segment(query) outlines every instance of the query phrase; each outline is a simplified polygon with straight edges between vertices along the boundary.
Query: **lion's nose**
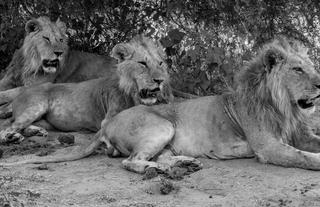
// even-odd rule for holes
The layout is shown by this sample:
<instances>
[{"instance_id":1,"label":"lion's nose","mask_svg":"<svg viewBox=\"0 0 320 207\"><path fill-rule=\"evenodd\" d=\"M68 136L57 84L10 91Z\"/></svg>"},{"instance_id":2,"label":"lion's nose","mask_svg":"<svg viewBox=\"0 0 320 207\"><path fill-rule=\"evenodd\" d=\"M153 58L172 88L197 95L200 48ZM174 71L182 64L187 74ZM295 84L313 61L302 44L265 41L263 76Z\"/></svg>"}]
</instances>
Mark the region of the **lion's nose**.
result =
<instances>
[{"instance_id":1,"label":"lion's nose","mask_svg":"<svg viewBox=\"0 0 320 207\"><path fill-rule=\"evenodd\" d=\"M54 52L54 54L58 57L62 55L64 53L62 52L56 52L58 51Z\"/></svg>"},{"instance_id":2,"label":"lion's nose","mask_svg":"<svg viewBox=\"0 0 320 207\"><path fill-rule=\"evenodd\" d=\"M161 79L153 79L153 81L157 83L159 85L165 80Z\"/></svg>"}]
</instances>

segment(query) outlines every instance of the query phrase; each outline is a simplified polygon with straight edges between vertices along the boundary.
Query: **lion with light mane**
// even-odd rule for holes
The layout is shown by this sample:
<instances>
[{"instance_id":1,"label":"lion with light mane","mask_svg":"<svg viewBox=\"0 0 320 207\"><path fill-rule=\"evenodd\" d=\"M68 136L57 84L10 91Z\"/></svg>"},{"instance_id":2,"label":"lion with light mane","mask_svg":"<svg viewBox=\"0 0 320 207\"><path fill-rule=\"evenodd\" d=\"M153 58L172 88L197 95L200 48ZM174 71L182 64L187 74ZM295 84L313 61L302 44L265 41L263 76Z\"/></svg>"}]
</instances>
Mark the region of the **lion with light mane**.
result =
<instances>
[{"instance_id":1,"label":"lion with light mane","mask_svg":"<svg viewBox=\"0 0 320 207\"><path fill-rule=\"evenodd\" d=\"M28 86L46 82L55 82L59 83L68 82L78 82L95 78L99 78L103 76L109 75L110 71L106 68L115 68L116 60L112 58L79 51L70 50L68 46L68 38L66 34L66 25L59 19L55 22L51 21L48 17L39 17L39 18L29 20L25 26L26 35L22 47L18 50L15 53L12 60L6 70L6 74L0 82L0 91L2 91L21 86ZM0 104L4 102L2 98Z\"/></svg>"},{"instance_id":2,"label":"lion with light mane","mask_svg":"<svg viewBox=\"0 0 320 207\"><path fill-rule=\"evenodd\" d=\"M290 167L298 167L307 169L320 170L320 142L320 138L312 134L309 128L308 117L314 112L315 103L320 95L320 75L315 69L307 54L307 50L300 44L290 44L284 39L278 39L265 45L259 53L242 71L238 77L238 87L236 91L218 96L207 96L179 103L153 106L137 106L123 111L108 121L103 122L101 129L92 143L86 148L71 154L58 157L51 156L22 161L17 163L3 164L8 165L26 163L34 163L51 162L76 159L89 155L99 142L108 142L111 146L110 154L119 154L130 157L121 162L125 168L134 172L143 173L149 168L154 168L165 171L176 165L184 165L201 167L201 163L195 158L200 157L219 159L228 159L252 157L257 157L260 162Z\"/></svg>"},{"instance_id":3,"label":"lion with light mane","mask_svg":"<svg viewBox=\"0 0 320 207\"><path fill-rule=\"evenodd\" d=\"M6 118L10 116L12 112L11 101L24 90L22 86L30 86L48 82L55 83L60 83L79 82L96 78L106 77L114 75L117 62L114 58L69 49L68 44L68 39L66 33L66 25L58 19L55 23L47 17L39 17L39 18L28 21L25 26L26 35L22 47L16 51L9 65L6 69L6 74L0 82L0 107L0 118ZM195 97L175 90L173 92L178 96L190 98ZM148 44L149 50L157 50L157 48L153 48ZM157 43L156 47L160 47Z\"/></svg>"},{"instance_id":4,"label":"lion with light mane","mask_svg":"<svg viewBox=\"0 0 320 207\"><path fill-rule=\"evenodd\" d=\"M25 28L26 35L22 47L15 52L11 61L6 69L6 73L0 81L0 118L6 118L11 115L12 109L11 103L14 98L19 95L24 88L20 86L30 86L48 82L54 83L79 82L96 78L111 76L115 72L116 60L110 57L72 50L68 48L68 38L66 32L66 25L59 19L55 22L51 21L48 17L38 17L40 18L30 20L26 23Z\"/></svg>"},{"instance_id":5,"label":"lion with light mane","mask_svg":"<svg viewBox=\"0 0 320 207\"><path fill-rule=\"evenodd\" d=\"M150 39L143 36L138 36L127 43L121 43L115 46L112 51L112 56L118 60L116 71L109 76L102 78L90 80L78 83L62 83L58 84L46 83L29 87L13 100L13 122L11 126L0 132L0 141L5 142L9 142L23 139L23 132L26 130L38 135L47 135L47 132L42 128L30 125L42 118L51 126L61 131L88 131L97 132L100 128L103 119L107 120L126 108L141 104L151 105L159 103L169 103L173 98L170 86L166 63L164 61L164 57L163 49Z\"/></svg>"}]
</instances>

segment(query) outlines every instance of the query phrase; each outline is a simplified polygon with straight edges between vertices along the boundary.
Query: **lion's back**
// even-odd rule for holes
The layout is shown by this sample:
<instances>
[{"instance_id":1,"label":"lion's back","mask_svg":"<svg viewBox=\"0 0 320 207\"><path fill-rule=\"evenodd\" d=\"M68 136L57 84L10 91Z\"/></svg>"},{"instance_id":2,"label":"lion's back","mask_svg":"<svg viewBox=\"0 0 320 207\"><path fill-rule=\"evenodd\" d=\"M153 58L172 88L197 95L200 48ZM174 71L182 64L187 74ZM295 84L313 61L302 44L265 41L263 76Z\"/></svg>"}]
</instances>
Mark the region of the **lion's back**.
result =
<instances>
[{"instance_id":1,"label":"lion's back","mask_svg":"<svg viewBox=\"0 0 320 207\"><path fill-rule=\"evenodd\" d=\"M68 55L66 62L62 70L58 76L55 81L56 83L75 82L79 82L92 79L111 76L115 73L116 67L116 63L117 63L115 59L110 57L84 52L73 50L71 50Z\"/></svg>"}]
</instances>

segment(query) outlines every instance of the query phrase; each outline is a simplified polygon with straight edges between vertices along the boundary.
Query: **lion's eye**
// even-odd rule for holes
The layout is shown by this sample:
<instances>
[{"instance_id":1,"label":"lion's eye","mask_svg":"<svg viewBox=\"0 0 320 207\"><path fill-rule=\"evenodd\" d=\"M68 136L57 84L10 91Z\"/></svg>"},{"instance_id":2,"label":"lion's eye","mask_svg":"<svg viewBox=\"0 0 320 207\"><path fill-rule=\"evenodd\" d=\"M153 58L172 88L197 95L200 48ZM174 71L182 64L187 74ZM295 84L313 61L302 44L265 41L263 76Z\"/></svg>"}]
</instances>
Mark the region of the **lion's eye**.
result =
<instances>
[{"instance_id":1,"label":"lion's eye","mask_svg":"<svg viewBox=\"0 0 320 207\"><path fill-rule=\"evenodd\" d=\"M49 37L43 36L43 37L46 41L50 42L50 41Z\"/></svg>"},{"instance_id":2,"label":"lion's eye","mask_svg":"<svg viewBox=\"0 0 320 207\"><path fill-rule=\"evenodd\" d=\"M147 67L147 63L143 61L139 61L138 63L144 65L146 67Z\"/></svg>"},{"instance_id":3,"label":"lion's eye","mask_svg":"<svg viewBox=\"0 0 320 207\"><path fill-rule=\"evenodd\" d=\"M292 70L296 71L298 73L304 73L303 69L300 67L293 67Z\"/></svg>"}]
</instances>

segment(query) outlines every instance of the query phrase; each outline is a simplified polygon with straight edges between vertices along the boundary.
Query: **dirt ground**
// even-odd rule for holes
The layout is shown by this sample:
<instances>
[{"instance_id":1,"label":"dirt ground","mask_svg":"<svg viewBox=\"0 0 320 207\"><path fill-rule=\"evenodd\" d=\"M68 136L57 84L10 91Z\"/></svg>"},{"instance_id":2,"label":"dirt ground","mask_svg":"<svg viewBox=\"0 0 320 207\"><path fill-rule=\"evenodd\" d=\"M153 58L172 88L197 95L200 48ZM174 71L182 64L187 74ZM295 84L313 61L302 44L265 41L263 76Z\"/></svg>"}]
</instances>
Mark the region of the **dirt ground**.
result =
<instances>
[{"instance_id":1,"label":"dirt ground","mask_svg":"<svg viewBox=\"0 0 320 207\"><path fill-rule=\"evenodd\" d=\"M254 159L248 159L224 161L201 159L204 164L204 169L186 176L182 180L172 179L162 175L151 179L144 179L144 176L127 171L121 167L121 158L109 158L102 153L94 155L88 158L73 162L43 165L26 165L15 167L0 168L0 207L27 207L31 206L48 207L76 206L87 207L103 206L118 207L133 207L190 206L209 207L232 206L240 207L261 206L267 207L280 206L320 206L320 172L291 168L286 168L261 164ZM49 138L42 138L36 137L19 145L12 144L7 146L0 146L4 153L1 161L19 159L30 154L44 155L53 152L58 147L64 147L54 142L56 135L54 132ZM84 135L77 139L75 144L85 142L89 135ZM54 147L47 143L55 143Z\"/></svg>"}]
</instances>

